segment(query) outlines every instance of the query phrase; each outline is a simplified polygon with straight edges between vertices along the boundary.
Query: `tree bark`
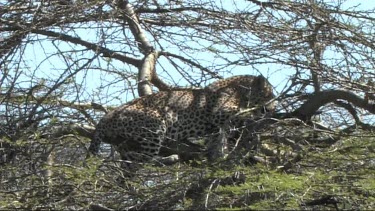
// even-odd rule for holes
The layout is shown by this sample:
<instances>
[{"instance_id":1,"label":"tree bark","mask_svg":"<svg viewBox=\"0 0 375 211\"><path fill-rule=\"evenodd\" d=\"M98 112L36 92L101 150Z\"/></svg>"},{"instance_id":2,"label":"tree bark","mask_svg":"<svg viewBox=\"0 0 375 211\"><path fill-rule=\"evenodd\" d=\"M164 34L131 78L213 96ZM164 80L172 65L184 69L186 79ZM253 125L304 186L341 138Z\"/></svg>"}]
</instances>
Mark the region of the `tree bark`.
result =
<instances>
[{"instance_id":1,"label":"tree bark","mask_svg":"<svg viewBox=\"0 0 375 211\"><path fill-rule=\"evenodd\" d=\"M348 91L338 90L327 90L312 94L306 102L299 108L292 113L292 116L295 116L303 120L310 120L311 116L315 114L319 108L327 104L335 101L339 99L348 101L348 102L353 104L358 107L365 109L371 113L375 114L375 104L369 102L353 93Z\"/></svg>"}]
</instances>

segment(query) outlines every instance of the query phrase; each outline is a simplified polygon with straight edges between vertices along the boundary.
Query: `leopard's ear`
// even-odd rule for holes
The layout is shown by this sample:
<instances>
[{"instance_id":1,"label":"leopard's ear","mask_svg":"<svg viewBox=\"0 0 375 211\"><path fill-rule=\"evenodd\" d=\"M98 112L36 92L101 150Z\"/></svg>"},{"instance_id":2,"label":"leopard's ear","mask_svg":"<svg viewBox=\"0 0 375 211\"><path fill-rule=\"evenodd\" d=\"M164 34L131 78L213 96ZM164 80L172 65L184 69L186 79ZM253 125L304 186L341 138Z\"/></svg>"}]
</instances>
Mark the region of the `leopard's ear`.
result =
<instances>
[{"instance_id":1,"label":"leopard's ear","mask_svg":"<svg viewBox=\"0 0 375 211\"><path fill-rule=\"evenodd\" d=\"M265 98L265 101L262 103L266 103L267 99L269 101L271 101L275 96L273 92L273 88L271 84L269 82L263 75L259 75L255 81L254 82L253 86L256 87L261 91ZM264 106L266 107L264 107L267 112L271 112L275 111L276 107L276 103L274 100L273 102L269 102L269 103Z\"/></svg>"},{"instance_id":2,"label":"leopard's ear","mask_svg":"<svg viewBox=\"0 0 375 211\"><path fill-rule=\"evenodd\" d=\"M267 94L271 92L272 94L270 95L273 95L273 88L271 84L269 83L268 79L263 76L264 75L261 75L257 76L256 80L254 80L253 87L257 87L260 90L262 90L267 93Z\"/></svg>"},{"instance_id":3,"label":"leopard's ear","mask_svg":"<svg viewBox=\"0 0 375 211\"><path fill-rule=\"evenodd\" d=\"M255 81L253 81L257 84L253 84L256 86L254 87L258 87L261 90L265 88L269 85L267 80L263 75L259 75L259 77L258 75Z\"/></svg>"}]
</instances>

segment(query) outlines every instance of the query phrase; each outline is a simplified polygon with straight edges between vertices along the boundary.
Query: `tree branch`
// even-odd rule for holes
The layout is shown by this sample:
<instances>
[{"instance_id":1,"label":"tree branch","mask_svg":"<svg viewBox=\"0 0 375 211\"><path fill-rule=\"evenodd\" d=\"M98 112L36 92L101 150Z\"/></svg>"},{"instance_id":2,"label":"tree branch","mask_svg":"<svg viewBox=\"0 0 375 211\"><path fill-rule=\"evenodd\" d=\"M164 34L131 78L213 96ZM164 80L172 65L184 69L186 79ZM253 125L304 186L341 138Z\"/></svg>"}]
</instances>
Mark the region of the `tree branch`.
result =
<instances>
[{"instance_id":1,"label":"tree branch","mask_svg":"<svg viewBox=\"0 0 375 211\"><path fill-rule=\"evenodd\" d=\"M139 69L138 76L138 88L139 96L143 96L152 94L152 91L150 82L152 81L154 69L155 69L155 64L158 56L158 52L148 54L144 59L141 68Z\"/></svg>"},{"instance_id":2,"label":"tree branch","mask_svg":"<svg viewBox=\"0 0 375 211\"><path fill-rule=\"evenodd\" d=\"M179 59L184 62L190 65L200 69L201 70L208 73L215 78L220 79L222 79L222 77L217 74L217 73L210 70L206 68L195 62L185 58L182 56L178 55L168 52L162 51L164 52L160 52L160 56L161 55L168 57L173 57Z\"/></svg>"},{"instance_id":3,"label":"tree branch","mask_svg":"<svg viewBox=\"0 0 375 211\"><path fill-rule=\"evenodd\" d=\"M53 128L51 133L42 135L43 138L48 137L57 138L66 135L70 134L74 134L91 139L93 138L93 134L95 129L95 127L87 125L81 124L71 124L69 125L64 125L58 126Z\"/></svg>"},{"instance_id":4,"label":"tree branch","mask_svg":"<svg viewBox=\"0 0 375 211\"><path fill-rule=\"evenodd\" d=\"M69 108L79 110L84 110L93 109L99 111L106 112L109 110L113 109L114 107L99 105L95 103L86 104L84 103L72 103L72 102L56 98L52 96L41 99L41 97L39 97L31 96L33 98L29 99L26 99L30 97L30 96L20 95L10 94L10 95L6 93L0 93L0 101L6 97L7 101L13 104L16 104L21 105L25 103L23 102L29 101L27 102L31 104L35 104L38 102L42 101L42 104L47 105L58 105Z\"/></svg>"},{"instance_id":5,"label":"tree branch","mask_svg":"<svg viewBox=\"0 0 375 211\"><path fill-rule=\"evenodd\" d=\"M148 40L144 31L143 31L133 7L132 6L127 0L117 0L117 4L120 9L124 11L124 17L127 21L129 25L129 27L136 41L141 52L146 55L151 52L152 52L154 48Z\"/></svg>"},{"instance_id":6,"label":"tree branch","mask_svg":"<svg viewBox=\"0 0 375 211\"><path fill-rule=\"evenodd\" d=\"M104 47L99 46L99 45L88 42L76 37L73 37L69 35L59 33L51 31L41 30L35 29L30 31L34 33L57 38L61 40L84 46L91 50L95 51L99 54L103 54L104 57L108 57L112 58L117 59L125 63L127 63L139 68L141 64L141 60L125 56L109 49Z\"/></svg>"},{"instance_id":7,"label":"tree branch","mask_svg":"<svg viewBox=\"0 0 375 211\"><path fill-rule=\"evenodd\" d=\"M25 32L15 31L12 35L5 39L1 39L0 46L0 65L1 65L5 62L6 58L3 57L8 57L8 55L12 54L12 52L15 48L21 44L23 39L25 38L27 34Z\"/></svg>"},{"instance_id":8,"label":"tree branch","mask_svg":"<svg viewBox=\"0 0 375 211\"><path fill-rule=\"evenodd\" d=\"M375 114L375 103L370 103L351 92L347 91L339 90L327 90L312 94L304 104L299 108L293 112L292 111L292 116L295 116L303 120L309 120L316 112L319 108L329 103L334 102L339 99L347 101L358 107L365 109L371 113Z\"/></svg>"}]
</instances>

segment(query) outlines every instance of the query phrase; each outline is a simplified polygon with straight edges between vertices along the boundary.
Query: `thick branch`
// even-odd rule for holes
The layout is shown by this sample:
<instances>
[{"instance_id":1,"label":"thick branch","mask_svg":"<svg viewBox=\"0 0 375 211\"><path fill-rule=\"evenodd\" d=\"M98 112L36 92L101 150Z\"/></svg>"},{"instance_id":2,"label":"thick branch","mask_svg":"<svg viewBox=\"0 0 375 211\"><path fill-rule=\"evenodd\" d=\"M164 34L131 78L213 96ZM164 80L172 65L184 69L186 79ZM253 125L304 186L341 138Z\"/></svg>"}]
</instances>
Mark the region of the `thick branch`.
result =
<instances>
[{"instance_id":1,"label":"thick branch","mask_svg":"<svg viewBox=\"0 0 375 211\"><path fill-rule=\"evenodd\" d=\"M154 51L153 47L147 38L146 34L142 28L132 5L126 0L117 0L118 7L124 11L124 17L127 21L129 25L130 30L132 33L138 45L139 50L145 55L142 65L139 69L138 86L138 90L139 96L149 95L152 94L151 82L155 83L154 85L158 87L161 90L166 89L167 85L161 80L157 76L155 70L155 66L158 56L159 58L159 53Z\"/></svg>"},{"instance_id":2,"label":"thick branch","mask_svg":"<svg viewBox=\"0 0 375 211\"><path fill-rule=\"evenodd\" d=\"M366 102L368 101L359 97L353 93L348 91L338 90L327 90L312 94L306 102L299 108L292 113L292 115L304 120L309 120L316 112L319 108L327 104L335 101L339 99L347 101L358 107L362 108L374 114L375 114L375 104Z\"/></svg>"},{"instance_id":3,"label":"thick branch","mask_svg":"<svg viewBox=\"0 0 375 211\"><path fill-rule=\"evenodd\" d=\"M139 69L138 74L138 90L139 96L143 96L152 94L151 83L152 78L155 67L156 60L158 56L158 52L156 52L148 54L143 60L143 63L141 68Z\"/></svg>"},{"instance_id":4,"label":"thick branch","mask_svg":"<svg viewBox=\"0 0 375 211\"><path fill-rule=\"evenodd\" d=\"M361 122L360 118L359 118L356 110L355 107L354 107L349 103L344 102L340 101L335 101L334 103L339 106L345 109L351 114L354 119L356 123L356 124L360 124Z\"/></svg>"},{"instance_id":5,"label":"thick branch","mask_svg":"<svg viewBox=\"0 0 375 211\"><path fill-rule=\"evenodd\" d=\"M51 133L47 135L49 137L57 138L65 135L74 134L84 137L92 139L95 128L91 126L80 124L73 124L69 125L64 125L53 128ZM42 135L42 137L47 136L46 135Z\"/></svg>"},{"instance_id":6,"label":"thick branch","mask_svg":"<svg viewBox=\"0 0 375 211\"><path fill-rule=\"evenodd\" d=\"M153 73L151 82L160 90L158 91L165 91L173 89L170 85L166 84L164 81L159 78L155 71L155 68L154 71L151 72Z\"/></svg>"},{"instance_id":7,"label":"thick branch","mask_svg":"<svg viewBox=\"0 0 375 211\"><path fill-rule=\"evenodd\" d=\"M139 21L134 10L132 6L128 1L124 0L117 0L118 7L123 10L125 14L124 17L127 21L129 25L129 27L135 39L138 44L138 46L143 54L148 54L148 53L153 51L153 47L149 41L148 40L144 31L141 26L140 27Z\"/></svg>"}]
</instances>

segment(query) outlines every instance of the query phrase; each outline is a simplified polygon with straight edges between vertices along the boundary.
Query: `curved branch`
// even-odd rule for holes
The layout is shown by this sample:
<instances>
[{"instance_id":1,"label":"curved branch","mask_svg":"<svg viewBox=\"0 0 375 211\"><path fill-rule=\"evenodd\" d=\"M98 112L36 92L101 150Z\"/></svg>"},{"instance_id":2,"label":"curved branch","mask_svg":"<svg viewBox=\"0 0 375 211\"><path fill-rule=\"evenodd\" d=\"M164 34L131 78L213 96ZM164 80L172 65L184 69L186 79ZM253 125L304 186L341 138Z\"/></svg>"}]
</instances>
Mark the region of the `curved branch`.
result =
<instances>
[{"instance_id":1,"label":"curved branch","mask_svg":"<svg viewBox=\"0 0 375 211\"><path fill-rule=\"evenodd\" d=\"M339 106L345 109L351 114L354 119L356 123L356 124L360 124L361 122L360 118L358 116L356 109L350 104L345 102L339 101L335 101L334 103Z\"/></svg>"},{"instance_id":2,"label":"curved branch","mask_svg":"<svg viewBox=\"0 0 375 211\"><path fill-rule=\"evenodd\" d=\"M156 75L155 67L152 72L152 77L151 81L153 85L154 84L159 90L160 91L164 91L171 90L172 88L172 87L159 78L157 74Z\"/></svg>"},{"instance_id":3,"label":"curved branch","mask_svg":"<svg viewBox=\"0 0 375 211\"><path fill-rule=\"evenodd\" d=\"M347 101L358 107L365 109L371 113L375 114L375 104L367 102L366 100L358 96L353 93L348 91L338 90L327 90L312 94L304 104L299 108L293 112L292 111L292 116L295 116L303 120L308 120L315 114L318 109L328 103L334 102L339 99Z\"/></svg>"}]
</instances>

